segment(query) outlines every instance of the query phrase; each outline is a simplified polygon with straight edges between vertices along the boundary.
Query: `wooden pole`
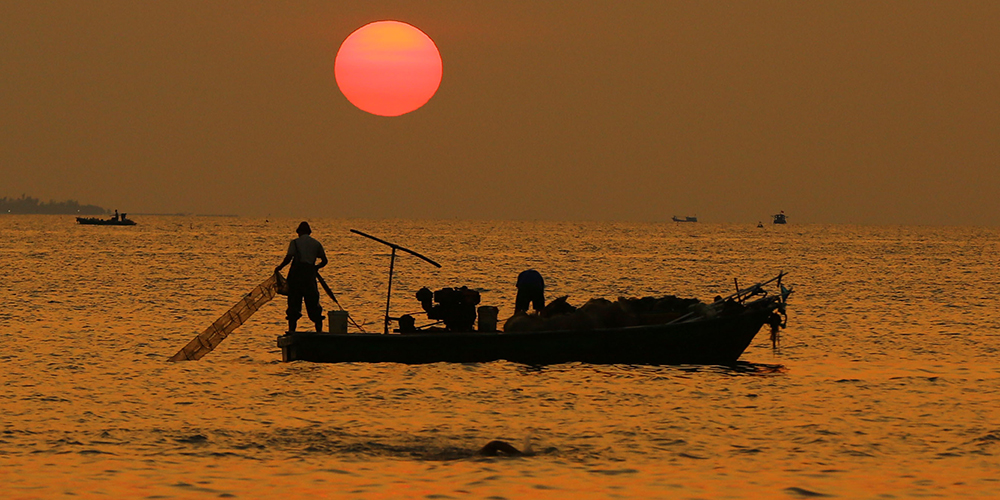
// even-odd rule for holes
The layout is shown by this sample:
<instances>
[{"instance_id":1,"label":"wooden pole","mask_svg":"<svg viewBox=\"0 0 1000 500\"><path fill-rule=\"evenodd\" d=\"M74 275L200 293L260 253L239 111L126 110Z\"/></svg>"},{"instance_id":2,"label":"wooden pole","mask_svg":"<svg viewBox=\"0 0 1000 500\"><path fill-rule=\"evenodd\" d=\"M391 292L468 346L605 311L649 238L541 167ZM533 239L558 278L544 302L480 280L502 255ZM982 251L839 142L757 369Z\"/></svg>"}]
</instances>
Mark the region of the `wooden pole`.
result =
<instances>
[{"instance_id":1,"label":"wooden pole","mask_svg":"<svg viewBox=\"0 0 1000 500\"><path fill-rule=\"evenodd\" d=\"M384 321L384 334L389 334L390 312L390 305L391 297L392 281L394 266L394 262L396 254L396 247L393 245L391 255L388 282L388 286L386 306Z\"/></svg>"},{"instance_id":2,"label":"wooden pole","mask_svg":"<svg viewBox=\"0 0 1000 500\"><path fill-rule=\"evenodd\" d=\"M351 232L373 240L388 246L392 249L389 274L386 308L384 320L384 335L389 333L390 314L391 291L394 263L396 255L396 249L401 250L417 257L439 268L441 265L430 259L414 251L351 228Z\"/></svg>"}]
</instances>

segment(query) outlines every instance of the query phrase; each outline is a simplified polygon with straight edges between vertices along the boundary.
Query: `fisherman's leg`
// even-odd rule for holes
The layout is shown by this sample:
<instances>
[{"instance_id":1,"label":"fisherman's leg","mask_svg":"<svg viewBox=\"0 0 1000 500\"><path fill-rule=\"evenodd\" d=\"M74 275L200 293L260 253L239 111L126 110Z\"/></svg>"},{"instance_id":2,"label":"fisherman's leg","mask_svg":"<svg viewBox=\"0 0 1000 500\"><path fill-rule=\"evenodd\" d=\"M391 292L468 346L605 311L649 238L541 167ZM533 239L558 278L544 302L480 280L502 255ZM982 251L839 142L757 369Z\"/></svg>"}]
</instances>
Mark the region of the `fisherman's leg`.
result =
<instances>
[{"instance_id":1,"label":"fisherman's leg","mask_svg":"<svg viewBox=\"0 0 1000 500\"><path fill-rule=\"evenodd\" d=\"M516 295L515 302L515 313L523 311L527 311L531 299L530 295L526 289L522 287L519 287Z\"/></svg>"},{"instance_id":2,"label":"fisherman's leg","mask_svg":"<svg viewBox=\"0 0 1000 500\"><path fill-rule=\"evenodd\" d=\"M319 295L315 281L304 295L305 302L308 316L315 323L317 332L322 332L323 315L323 311L319 301Z\"/></svg>"},{"instance_id":3,"label":"fisherman's leg","mask_svg":"<svg viewBox=\"0 0 1000 500\"><path fill-rule=\"evenodd\" d=\"M298 290L294 287L290 287L287 303L286 316L289 326L289 332L294 332L296 328L297 322L301 315L301 310L303 297L300 290Z\"/></svg>"},{"instance_id":4,"label":"fisherman's leg","mask_svg":"<svg viewBox=\"0 0 1000 500\"><path fill-rule=\"evenodd\" d=\"M533 308L537 311L541 311L545 306L544 289L540 287L533 287L530 290L531 294L530 296Z\"/></svg>"}]
</instances>

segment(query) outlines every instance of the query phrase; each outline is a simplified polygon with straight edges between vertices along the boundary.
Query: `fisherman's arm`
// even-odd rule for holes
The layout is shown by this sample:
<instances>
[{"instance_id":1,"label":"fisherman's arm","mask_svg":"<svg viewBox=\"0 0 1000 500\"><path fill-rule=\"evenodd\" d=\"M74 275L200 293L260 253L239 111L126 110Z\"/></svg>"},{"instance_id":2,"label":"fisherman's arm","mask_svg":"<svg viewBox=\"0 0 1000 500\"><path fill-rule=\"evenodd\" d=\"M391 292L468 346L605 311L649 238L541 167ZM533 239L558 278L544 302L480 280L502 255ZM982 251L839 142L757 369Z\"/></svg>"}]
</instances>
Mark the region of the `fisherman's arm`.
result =
<instances>
[{"instance_id":1,"label":"fisherman's arm","mask_svg":"<svg viewBox=\"0 0 1000 500\"><path fill-rule=\"evenodd\" d=\"M294 257L293 255L286 255L285 257L279 265L275 268L275 272L278 272L287 265L291 262Z\"/></svg>"},{"instance_id":2,"label":"fisherman's arm","mask_svg":"<svg viewBox=\"0 0 1000 500\"><path fill-rule=\"evenodd\" d=\"M289 244L289 246L285 257L279 265L275 268L275 272L279 272L282 268L289 264L294 258L297 250L294 239Z\"/></svg>"},{"instance_id":3,"label":"fisherman's arm","mask_svg":"<svg viewBox=\"0 0 1000 500\"><path fill-rule=\"evenodd\" d=\"M317 269L320 269L324 267L328 264L328 260L326 255L325 254L325 250L324 250L321 245L319 253L320 262L317 266Z\"/></svg>"}]
</instances>

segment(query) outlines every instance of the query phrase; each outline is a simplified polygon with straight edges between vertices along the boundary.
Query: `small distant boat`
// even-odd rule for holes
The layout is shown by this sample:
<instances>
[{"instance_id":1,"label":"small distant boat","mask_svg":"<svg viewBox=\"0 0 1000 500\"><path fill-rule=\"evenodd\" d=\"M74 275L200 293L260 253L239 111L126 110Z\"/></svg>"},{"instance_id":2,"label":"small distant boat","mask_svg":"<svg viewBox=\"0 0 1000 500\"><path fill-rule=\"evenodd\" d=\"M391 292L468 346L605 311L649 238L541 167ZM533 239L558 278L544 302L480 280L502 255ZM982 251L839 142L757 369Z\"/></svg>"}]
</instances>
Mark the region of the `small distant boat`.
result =
<instances>
[{"instance_id":1,"label":"small distant boat","mask_svg":"<svg viewBox=\"0 0 1000 500\"><path fill-rule=\"evenodd\" d=\"M685 216L684 218L680 218L676 216L673 216L672 219L675 222L698 222L698 220L696 216Z\"/></svg>"},{"instance_id":2,"label":"small distant boat","mask_svg":"<svg viewBox=\"0 0 1000 500\"><path fill-rule=\"evenodd\" d=\"M773 219L773 224L787 224L787 217L784 212L785 211L782 211L778 214L772 215Z\"/></svg>"},{"instance_id":3,"label":"small distant boat","mask_svg":"<svg viewBox=\"0 0 1000 500\"><path fill-rule=\"evenodd\" d=\"M77 217L76 219L79 224L88 225L102 225L125 226L131 226L136 225L135 221L127 218L127 214L123 213L119 215L116 210L115 215L108 219L103 219L95 217Z\"/></svg>"}]
</instances>

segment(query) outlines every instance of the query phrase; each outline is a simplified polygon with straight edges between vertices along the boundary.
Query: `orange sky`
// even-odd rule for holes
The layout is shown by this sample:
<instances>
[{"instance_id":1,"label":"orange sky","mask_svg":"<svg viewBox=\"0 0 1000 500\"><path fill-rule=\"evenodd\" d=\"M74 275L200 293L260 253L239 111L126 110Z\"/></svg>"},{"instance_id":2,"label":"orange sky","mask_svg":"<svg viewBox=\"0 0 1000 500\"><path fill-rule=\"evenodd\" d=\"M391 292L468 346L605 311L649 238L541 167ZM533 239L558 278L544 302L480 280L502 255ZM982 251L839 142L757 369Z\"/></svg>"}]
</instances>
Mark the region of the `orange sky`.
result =
<instances>
[{"instance_id":1,"label":"orange sky","mask_svg":"<svg viewBox=\"0 0 1000 500\"><path fill-rule=\"evenodd\" d=\"M0 195L77 200L131 212L233 213L264 216L668 220L671 215L698 215L702 221L755 222L784 209L795 224L812 222L1000 225L1000 2L986 1L536 2L367 2L133 1L72 2L34 1L4 2L0 12ZM439 91L425 107L397 118L374 117L353 107L338 90L332 65L339 45L357 27L381 19L403 20L424 30L440 48L445 70Z\"/></svg>"}]
</instances>

